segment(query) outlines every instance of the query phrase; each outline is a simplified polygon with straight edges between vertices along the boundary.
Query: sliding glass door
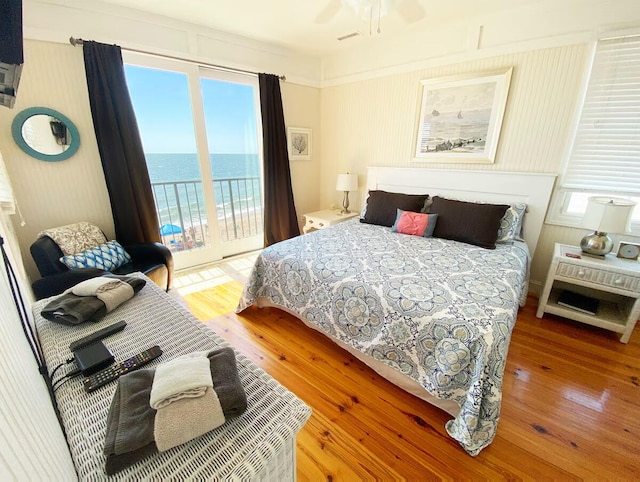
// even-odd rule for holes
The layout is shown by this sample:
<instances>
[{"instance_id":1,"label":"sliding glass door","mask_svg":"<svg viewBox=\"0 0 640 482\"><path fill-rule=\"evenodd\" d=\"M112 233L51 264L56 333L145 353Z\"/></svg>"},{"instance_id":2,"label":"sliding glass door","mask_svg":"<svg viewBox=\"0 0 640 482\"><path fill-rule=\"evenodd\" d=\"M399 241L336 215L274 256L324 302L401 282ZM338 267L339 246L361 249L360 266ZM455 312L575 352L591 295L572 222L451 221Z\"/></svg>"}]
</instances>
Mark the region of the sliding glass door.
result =
<instances>
[{"instance_id":1,"label":"sliding glass door","mask_svg":"<svg viewBox=\"0 0 640 482\"><path fill-rule=\"evenodd\" d=\"M125 71L141 135L155 199L162 240L173 252L177 269L203 264L235 254L261 248L263 236L260 116L257 77L214 70L188 63L131 54L125 54Z\"/></svg>"}]
</instances>

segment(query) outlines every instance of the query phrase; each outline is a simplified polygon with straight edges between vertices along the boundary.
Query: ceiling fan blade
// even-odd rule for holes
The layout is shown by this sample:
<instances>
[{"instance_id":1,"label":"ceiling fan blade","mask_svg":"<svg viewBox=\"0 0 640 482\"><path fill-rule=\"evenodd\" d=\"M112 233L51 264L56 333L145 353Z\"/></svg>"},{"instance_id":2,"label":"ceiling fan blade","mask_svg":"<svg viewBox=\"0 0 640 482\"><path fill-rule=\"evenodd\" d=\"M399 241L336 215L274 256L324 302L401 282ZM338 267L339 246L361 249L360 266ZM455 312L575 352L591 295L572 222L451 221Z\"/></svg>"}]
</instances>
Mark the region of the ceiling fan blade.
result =
<instances>
[{"instance_id":1,"label":"ceiling fan blade","mask_svg":"<svg viewBox=\"0 0 640 482\"><path fill-rule=\"evenodd\" d=\"M317 24L323 24L329 22L339 11L342 5L341 0L330 0L327 4L318 14L315 18L314 22Z\"/></svg>"},{"instance_id":2,"label":"ceiling fan blade","mask_svg":"<svg viewBox=\"0 0 640 482\"><path fill-rule=\"evenodd\" d=\"M425 11L424 7L420 4L418 0L401 0L398 4L396 8L399 15L408 23L413 23L418 21L425 17Z\"/></svg>"}]
</instances>

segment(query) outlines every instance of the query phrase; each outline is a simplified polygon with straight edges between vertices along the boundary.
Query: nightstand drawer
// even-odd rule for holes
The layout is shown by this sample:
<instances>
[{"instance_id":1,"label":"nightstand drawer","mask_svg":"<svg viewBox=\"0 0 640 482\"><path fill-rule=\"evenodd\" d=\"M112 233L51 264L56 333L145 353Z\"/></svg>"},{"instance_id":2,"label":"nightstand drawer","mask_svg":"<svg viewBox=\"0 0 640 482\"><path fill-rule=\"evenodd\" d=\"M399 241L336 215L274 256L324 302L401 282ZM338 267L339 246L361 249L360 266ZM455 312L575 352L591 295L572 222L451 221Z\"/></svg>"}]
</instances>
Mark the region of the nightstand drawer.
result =
<instances>
[{"instance_id":1,"label":"nightstand drawer","mask_svg":"<svg viewBox=\"0 0 640 482\"><path fill-rule=\"evenodd\" d=\"M558 275L574 279L598 284L611 287L635 292L640 291L640 276L635 276L606 271L560 262L557 271Z\"/></svg>"}]
</instances>

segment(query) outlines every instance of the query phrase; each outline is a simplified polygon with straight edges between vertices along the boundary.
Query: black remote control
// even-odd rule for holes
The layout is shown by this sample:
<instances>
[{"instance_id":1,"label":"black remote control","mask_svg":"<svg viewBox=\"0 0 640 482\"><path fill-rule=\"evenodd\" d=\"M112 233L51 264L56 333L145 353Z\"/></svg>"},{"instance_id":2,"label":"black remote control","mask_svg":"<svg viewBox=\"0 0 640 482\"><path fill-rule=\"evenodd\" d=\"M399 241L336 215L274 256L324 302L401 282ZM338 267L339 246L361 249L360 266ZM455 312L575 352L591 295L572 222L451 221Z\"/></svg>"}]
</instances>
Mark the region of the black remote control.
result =
<instances>
[{"instance_id":1,"label":"black remote control","mask_svg":"<svg viewBox=\"0 0 640 482\"><path fill-rule=\"evenodd\" d=\"M135 370L158 357L163 353L159 346L154 346L129 359L106 368L88 377L84 377L84 387L87 392L91 392L96 389L114 380L127 373Z\"/></svg>"},{"instance_id":2,"label":"black remote control","mask_svg":"<svg viewBox=\"0 0 640 482\"><path fill-rule=\"evenodd\" d=\"M81 348L101 340L106 337L110 335L118 332L124 329L126 325L126 321L122 320L97 331L85 337L75 341L71 343L69 347L71 352L73 352Z\"/></svg>"}]
</instances>

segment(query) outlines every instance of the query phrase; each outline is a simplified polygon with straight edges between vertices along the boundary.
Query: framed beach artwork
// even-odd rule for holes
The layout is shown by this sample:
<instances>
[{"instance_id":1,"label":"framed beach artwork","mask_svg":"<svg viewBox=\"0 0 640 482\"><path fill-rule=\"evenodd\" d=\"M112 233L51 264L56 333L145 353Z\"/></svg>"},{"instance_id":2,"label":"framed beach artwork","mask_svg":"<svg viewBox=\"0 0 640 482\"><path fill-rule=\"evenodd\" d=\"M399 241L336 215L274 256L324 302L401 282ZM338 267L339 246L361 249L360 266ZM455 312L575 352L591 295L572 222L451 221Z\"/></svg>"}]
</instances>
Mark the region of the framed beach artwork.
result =
<instances>
[{"instance_id":1,"label":"framed beach artwork","mask_svg":"<svg viewBox=\"0 0 640 482\"><path fill-rule=\"evenodd\" d=\"M311 160L312 148L312 129L304 128L288 127L287 130L287 143L289 156L289 160L293 161L300 160Z\"/></svg>"},{"instance_id":2,"label":"framed beach artwork","mask_svg":"<svg viewBox=\"0 0 640 482\"><path fill-rule=\"evenodd\" d=\"M471 75L425 80L421 81L422 86L420 112L415 138L415 156L413 160L421 162L427 161L461 163L494 163L499 136L507 100L512 68L503 70Z\"/></svg>"}]
</instances>

